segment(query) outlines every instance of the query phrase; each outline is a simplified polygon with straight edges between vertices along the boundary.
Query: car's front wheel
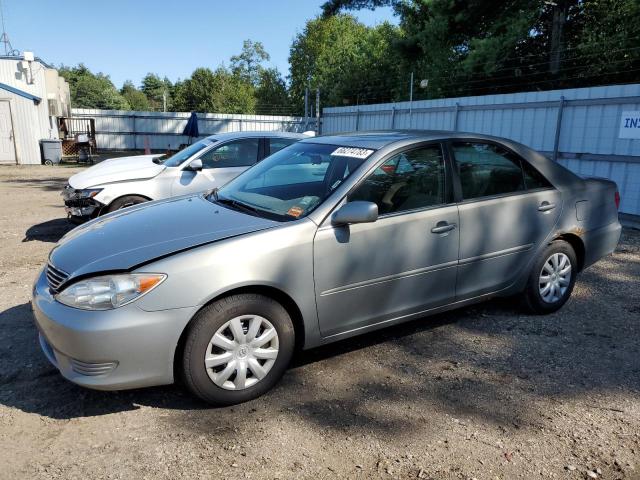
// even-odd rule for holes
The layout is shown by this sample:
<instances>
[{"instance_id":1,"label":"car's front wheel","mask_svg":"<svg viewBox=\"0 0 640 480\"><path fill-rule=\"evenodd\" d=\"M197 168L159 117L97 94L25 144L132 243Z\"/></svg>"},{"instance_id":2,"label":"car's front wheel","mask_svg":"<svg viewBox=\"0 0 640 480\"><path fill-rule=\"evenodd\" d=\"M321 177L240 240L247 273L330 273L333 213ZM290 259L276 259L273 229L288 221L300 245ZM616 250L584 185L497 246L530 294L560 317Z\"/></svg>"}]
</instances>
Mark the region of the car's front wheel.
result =
<instances>
[{"instance_id":1,"label":"car's front wheel","mask_svg":"<svg viewBox=\"0 0 640 480\"><path fill-rule=\"evenodd\" d=\"M577 258L574 250L570 244L562 240L557 240L550 243L544 250L533 266L524 294L525 303L531 311L542 314L555 312L564 305L571 295L576 280L577 268Z\"/></svg>"},{"instance_id":2,"label":"car's front wheel","mask_svg":"<svg viewBox=\"0 0 640 480\"><path fill-rule=\"evenodd\" d=\"M293 353L295 341L295 335L291 318L284 307L270 297L254 294L241 294L226 297L209 305L199 312L189 326L185 341L182 362L184 381L191 392L205 401L220 406L241 403L258 397L273 387L285 372Z\"/></svg>"},{"instance_id":3,"label":"car's front wheel","mask_svg":"<svg viewBox=\"0 0 640 480\"><path fill-rule=\"evenodd\" d=\"M107 208L105 213L109 213L131 206L146 202L148 199L144 197L136 195L128 195L119 198L113 201Z\"/></svg>"}]
</instances>

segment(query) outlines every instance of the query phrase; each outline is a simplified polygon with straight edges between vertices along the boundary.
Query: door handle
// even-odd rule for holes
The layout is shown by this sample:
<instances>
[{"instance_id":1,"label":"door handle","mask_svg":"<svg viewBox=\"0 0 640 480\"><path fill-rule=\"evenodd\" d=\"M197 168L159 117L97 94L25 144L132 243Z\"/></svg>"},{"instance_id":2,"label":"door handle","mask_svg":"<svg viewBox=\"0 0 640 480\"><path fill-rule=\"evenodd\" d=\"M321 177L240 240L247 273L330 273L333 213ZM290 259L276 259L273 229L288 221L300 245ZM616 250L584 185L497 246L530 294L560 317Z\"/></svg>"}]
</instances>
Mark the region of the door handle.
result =
<instances>
[{"instance_id":1,"label":"door handle","mask_svg":"<svg viewBox=\"0 0 640 480\"><path fill-rule=\"evenodd\" d=\"M431 229L431 232L435 234L441 234L446 233L456 228L456 224L450 224L444 221L443 221L436 223L436 226Z\"/></svg>"},{"instance_id":2,"label":"door handle","mask_svg":"<svg viewBox=\"0 0 640 480\"><path fill-rule=\"evenodd\" d=\"M555 204L547 202L548 201L544 201L539 205L538 210L538 211L542 212L546 212L551 210L555 208L556 206Z\"/></svg>"}]
</instances>

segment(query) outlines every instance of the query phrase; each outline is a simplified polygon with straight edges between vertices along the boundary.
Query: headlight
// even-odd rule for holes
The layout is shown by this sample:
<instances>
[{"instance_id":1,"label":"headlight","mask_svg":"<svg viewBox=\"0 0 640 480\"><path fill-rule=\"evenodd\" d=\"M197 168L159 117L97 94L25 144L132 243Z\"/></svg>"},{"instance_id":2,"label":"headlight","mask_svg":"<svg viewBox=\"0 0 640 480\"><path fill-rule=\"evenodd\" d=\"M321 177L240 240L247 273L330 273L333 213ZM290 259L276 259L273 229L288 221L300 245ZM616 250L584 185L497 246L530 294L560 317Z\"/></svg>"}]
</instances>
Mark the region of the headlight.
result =
<instances>
[{"instance_id":1,"label":"headlight","mask_svg":"<svg viewBox=\"0 0 640 480\"><path fill-rule=\"evenodd\" d=\"M118 274L102 276L79 281L71 285L55 296L57 301L71 307L88 310L105 310L117 308L133 301L150 291L158 285L167 277L163 274L137 273L130 274Z\"/></svg>"},{"instance_id":2,"label":"headlight","mask_svg":"<svg viewBox=\"0 0 640 480\"><path fill-rule=\"evenodd\" d=\"M93 198L103 190L103 189L99 188L97 189L85 189L77 191L76 192L77 196L82 199L87 198Z\"/></svg>"},{"instance_id":3,"label":"headlight","mask_svg":"<svg viewBox=\"0 0 640 480\"><path fill-rule=\"evenodd\" d=\"M65 200L82 199L89 199L93 198L100 193L104 189L100 188L90 189L75 190L70 187L66 187L61 193Z\"/></svg>"}]
</instances>

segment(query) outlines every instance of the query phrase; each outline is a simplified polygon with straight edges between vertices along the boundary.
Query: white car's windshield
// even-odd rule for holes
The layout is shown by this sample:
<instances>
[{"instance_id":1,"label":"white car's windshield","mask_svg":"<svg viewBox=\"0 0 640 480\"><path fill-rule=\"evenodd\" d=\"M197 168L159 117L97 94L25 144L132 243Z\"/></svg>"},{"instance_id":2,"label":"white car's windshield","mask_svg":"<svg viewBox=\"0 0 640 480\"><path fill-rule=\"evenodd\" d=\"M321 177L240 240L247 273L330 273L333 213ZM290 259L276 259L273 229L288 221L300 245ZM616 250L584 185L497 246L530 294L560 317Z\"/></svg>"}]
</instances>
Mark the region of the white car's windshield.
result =
<instances>
[{"instance_id":1,"label":"white car's windshield","mask_svg":"<svg viewBox=\"0 0 640 480\"><path fill-rule=\"evenodd\" d=\"M350 175L372 154L373 150L304 142L292 145L281 150L248 170L209 197L210 200L247 212L280 220L294 220L306 216L320 204Z\"/></svg>"},{"instance_id":2,"label":"white car's windshield","mask_svg":"<svg viewBox=\"0 0 640 480\"><path fill-rule=\"evenodd\" d=\"M211 145L213 142L209 140L203 140L190 145L171 156L164 156L156 158L154 162L162 164L168 167L175 167L180 166L183 162L202 150Z\"/></svg>"}]
</instances>

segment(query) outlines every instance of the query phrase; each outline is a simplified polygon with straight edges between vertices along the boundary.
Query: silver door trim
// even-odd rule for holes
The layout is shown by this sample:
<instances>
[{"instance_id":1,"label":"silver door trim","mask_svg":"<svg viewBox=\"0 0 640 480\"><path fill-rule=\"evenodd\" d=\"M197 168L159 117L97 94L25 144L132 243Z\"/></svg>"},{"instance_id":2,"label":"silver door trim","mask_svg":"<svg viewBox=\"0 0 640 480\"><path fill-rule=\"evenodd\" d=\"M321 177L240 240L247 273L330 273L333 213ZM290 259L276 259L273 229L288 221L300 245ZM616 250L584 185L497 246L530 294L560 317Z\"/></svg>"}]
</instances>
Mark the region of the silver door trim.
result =
<instances>
[{"instance_id":1,"label":"silver door trim","mask_svg":"<svg viewBox=\"0 0 640 480\"><path fill-rule=\"evenodd\" d=\"M530 243L524 245L513 247L506 249L488 253L472 257L469 257L459 260L459 265L464 265L475 262L494 258L498 257L526 251L530 250L534 245L534 243Z\"/></svg>"},{"instance_id":2,"label":"silver door trim","mask_svg":"<svg viewBox=\"0 0 640 480\"><path fill-rule=\"evenodd\" d=\"M452 261L400 273L376 278L339 287L327 290L320 293L320 296L326 296L351 290L389 282L400 279L407 278L423 274L441 270L452 267L457 266L458 262L455 260Z\"/></svg>"}]
</instances>

